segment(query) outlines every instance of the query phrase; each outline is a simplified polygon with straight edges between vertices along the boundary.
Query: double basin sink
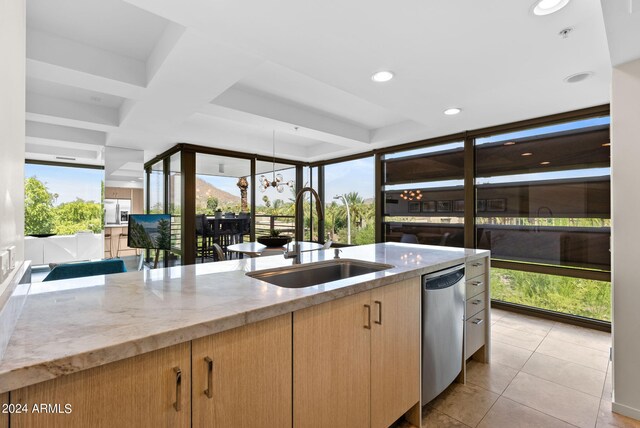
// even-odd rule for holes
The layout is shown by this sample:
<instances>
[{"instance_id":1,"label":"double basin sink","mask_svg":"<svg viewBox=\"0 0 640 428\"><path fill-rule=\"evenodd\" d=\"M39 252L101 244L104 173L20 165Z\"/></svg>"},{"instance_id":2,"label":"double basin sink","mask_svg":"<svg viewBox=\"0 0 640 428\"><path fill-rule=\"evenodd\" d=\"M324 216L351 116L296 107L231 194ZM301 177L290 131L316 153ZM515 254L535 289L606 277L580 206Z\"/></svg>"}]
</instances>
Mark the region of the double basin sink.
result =
<instances>
[{"instance_id":1,"label":"double basin sink","mask_svg":"<svg viewBox=\"0 0 640 428\"><path fill-rule=\"evenodd\" d=\"M376 272L393 268L394 266L386 264L369 262L352 259L335 259L333 260L316 262L250 272L245 275L282 287L289 288L302 288Z\"/></svg>"}]
</instances>

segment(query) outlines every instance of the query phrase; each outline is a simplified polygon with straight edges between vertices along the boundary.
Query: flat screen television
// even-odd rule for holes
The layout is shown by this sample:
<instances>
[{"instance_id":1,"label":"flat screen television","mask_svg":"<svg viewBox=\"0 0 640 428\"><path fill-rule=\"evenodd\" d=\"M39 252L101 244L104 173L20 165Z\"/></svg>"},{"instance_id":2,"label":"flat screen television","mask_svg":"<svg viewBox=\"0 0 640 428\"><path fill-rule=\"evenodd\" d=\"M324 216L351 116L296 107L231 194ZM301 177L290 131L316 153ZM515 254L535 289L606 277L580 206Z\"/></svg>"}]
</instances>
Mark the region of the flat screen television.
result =
<instances>
[{"instance_id":1,"label":"flat screen television","mask_svg":"<svg viewBox=\"0 0 640 428\"><path fill-rule=\"evenodd\" d=\"M128 247L133 248L167 250L171 250L171 216L168 214L130 214L128 225L128 238L127 243Z\"/></svg>"}]
</instances>

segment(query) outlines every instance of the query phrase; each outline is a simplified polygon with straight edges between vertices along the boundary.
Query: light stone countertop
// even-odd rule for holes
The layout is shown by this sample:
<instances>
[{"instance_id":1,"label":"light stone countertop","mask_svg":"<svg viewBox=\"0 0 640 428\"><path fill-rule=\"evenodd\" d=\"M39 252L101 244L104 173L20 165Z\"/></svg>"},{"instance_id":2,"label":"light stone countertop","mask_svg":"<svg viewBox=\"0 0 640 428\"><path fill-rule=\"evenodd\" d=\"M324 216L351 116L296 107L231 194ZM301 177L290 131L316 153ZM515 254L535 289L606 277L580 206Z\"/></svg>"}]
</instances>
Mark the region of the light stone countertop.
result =
<instances>
[{"instance_id":1,"label":"light stone countertop","mask_svg":"<svg viewBox=\"0 0 640 428\"><path fill-rule=\"evenodd\" d=\"M276 256L211 263L139 272L134 272L31 284L21 313L0 365L0 393L16 389L67 374L101 365L216 333L434 271L467 261L489 256L489 251L406 244L388 243L342 248L341 257L389 264L395 268L300 289L283 288L246 276L246 272L292 265L292 260ZM333 259L333 249L303 253L302 263Z\"/></svg>"}]
</instances>

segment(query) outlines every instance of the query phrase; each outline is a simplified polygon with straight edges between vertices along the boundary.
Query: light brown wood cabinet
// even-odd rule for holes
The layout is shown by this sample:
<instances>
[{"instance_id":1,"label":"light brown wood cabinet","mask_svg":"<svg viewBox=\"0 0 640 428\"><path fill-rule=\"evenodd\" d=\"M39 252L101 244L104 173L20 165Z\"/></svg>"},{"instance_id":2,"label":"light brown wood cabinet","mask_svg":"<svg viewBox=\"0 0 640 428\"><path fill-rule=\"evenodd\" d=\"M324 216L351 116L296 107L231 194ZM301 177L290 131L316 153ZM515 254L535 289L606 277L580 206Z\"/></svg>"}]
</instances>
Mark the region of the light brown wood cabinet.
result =
<instances>
[{"instance_id":1,"label":"light brown wood cabinet","mask_svg":"<svg viewBox=\"0 0 640 428\"><path fill-rule=\"evenodd\" d=\"M11 403L25 403L29 406L29 414L11 414L11 427L49 428L126 427L191 427L190 390L191 343L188 342L61 377L11 392ZM32 413L30 407L37 403L60 404L64 412L65 404L71 404L71 412L67 414Z\"/></svg>"},{"instance_id":2,"label":"light brown wood cabinet","mask_svg":"<svg viewBox=\"0 0 640 428\"><path fill-rule=\"evenodd\" d=\"M108 199L132 199L132 191L133 189L129 188L109 187L105 187L104 197Z\"/></svg>"},{"instance_id":3,"label":"light brown wood cabinet","mask_svg":"<svg viewBox=\"0 0 640 428\"><path fill-rule=\"evenodd\" d=\"M420 392L420 293L419 277L294 312L293 344L294 350L294 424L295 428L310 427L386 427L413 408L419 408Z\"/></svg>"},{"instance_id":4,"label":"light brown wood cabinet","mask_svg":"<svg viewBox=\"0 0 640 428\"><path fill-rule=\"evenodd\" d=\"M483 258L466 263L466 301L465 320L465 360L472 357L476 360L487 363L489 362L490 354L490 319L490 309L489 264L489 258Z\"/></svg>"},{"instance_id":5,"label":"light brown wood cabinet","mask_svg":"<svg viewBox=\"0 0 640 428\"><path fill-rule=\"evenodd\" d=\"M244 428L291 427L292 399L292 352L291 347L292 325L291 314L287 314L192 341L192 397L193 427L231 427Z\"/></svg>"},{"instance_id":6,"label":"light brown wood cabinet","mask_svg":"<svg viewBox=\"0 0 640 428\"><path fill-rule=\"evenodd\" d=\"M8 428L8 423L9 423L8 419L9 417L8 413L1 413L5 410L4 407L8 402L9 398L8 393L3 393L5 394L0 394L0 428Z\"/></svg>"}]
</instances>

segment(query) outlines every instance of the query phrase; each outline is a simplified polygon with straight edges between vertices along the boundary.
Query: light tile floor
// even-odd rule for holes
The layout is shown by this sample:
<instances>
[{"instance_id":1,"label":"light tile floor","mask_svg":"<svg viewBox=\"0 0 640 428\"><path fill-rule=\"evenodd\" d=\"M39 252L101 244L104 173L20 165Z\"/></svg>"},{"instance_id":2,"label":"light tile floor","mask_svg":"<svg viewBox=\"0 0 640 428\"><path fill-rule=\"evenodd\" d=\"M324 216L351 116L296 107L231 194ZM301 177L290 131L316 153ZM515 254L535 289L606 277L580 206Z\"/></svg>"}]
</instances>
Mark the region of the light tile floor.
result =
<instances>
[{"instance_id":1,"label":"light tile floor","mask_svg":"<svg viewBox=\"0 0 640 428\"><path fill-rule=\"evenodd\" d=\"M491 365L470 361L467 366L467 385L453 384L438 397L423 408L422 427L444 428L448 427L479 428L563 427L602 428L616 427L627 428L640 428L640 422L611 412L611 366L608 359L611 334L500 310L492 309L492 346ZM397 427L409 427L405 422Z\"/></svg>"}]
</instances>

